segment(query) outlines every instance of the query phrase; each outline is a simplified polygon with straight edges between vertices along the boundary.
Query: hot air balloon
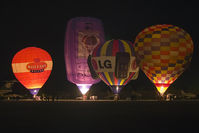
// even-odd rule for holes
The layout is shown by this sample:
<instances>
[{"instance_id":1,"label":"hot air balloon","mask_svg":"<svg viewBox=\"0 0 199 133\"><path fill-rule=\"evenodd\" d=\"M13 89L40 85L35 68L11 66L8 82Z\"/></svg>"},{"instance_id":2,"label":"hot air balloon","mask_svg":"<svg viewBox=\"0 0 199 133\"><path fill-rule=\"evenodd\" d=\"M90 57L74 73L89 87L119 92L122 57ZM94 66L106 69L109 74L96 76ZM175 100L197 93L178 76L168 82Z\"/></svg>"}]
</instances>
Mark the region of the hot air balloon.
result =
<instances>
[{"instance_id":1,"label":"hot air balloon","mask_svg":"<svg viewBox=\"0 0 199 133\"><path fill-rule=\"evenodd\" d=\"M183 72L188 66L190 64L193 52L193 43L191 38L189 34L182 29L176 26L165 24L161 24L163 25L157 25L149 27L140 32L137 36L134 44L136 56L139 62L140 62L140 66L142 70L145 74L152 82L156 87L159 93L162 97L167 89Z\"/></svg>"},{"instance_id":2,"label":"hot air balloon","mask_svg":"<svg viewBox=\"0 0 199 133\"><path fill-rule=\"evenodd\" d=\"M48 52L40 48L34 47L29 47L25 48L16 53L12 61L12 69L14 74L16 78L24 87L28 89L33 96L33 98L35 98L39 91L39 90L45 83L49 77L52 69L53 64L52 59Z\"/></svg>"},{"instance_id":3,"label":"hot air balloon","mask_svg":"<svg viewBox=\"0 0 199 133\"><path fill-rule=\"evenodd\" d=\"M98 75L112 90L115 95L115 100L118 100L118 95L123 86L124 86L132 79L136 79L138 75L139 69L136 64L136 59L134 55L132 43L130 41L118 40L108 40L110 41L106 41L104 45L99 45L94 49L91 60L93 68Z\"/></svg>"},{"instance_id":4,"label":"hot air balloon","mask_svg":"<svg viewBox=\"0 0 199 133\"><path fill-rule=\"evenodd\" d=\"M104 32L101 20L97 19L98 18L84 17L78 17L70 20L67 25L66 35L65 42L65 60L67 76L67 79L71 82L77 85L77 86L83 95L83 98L86 99L86 94L91 86L93 86L91 85L97 83L101 80L99 79L93 79L91 76L87 62L87 59L90 54L92 54L94 48L98 45L100 45L104 43Z\"/></svg>"}]
</instances>

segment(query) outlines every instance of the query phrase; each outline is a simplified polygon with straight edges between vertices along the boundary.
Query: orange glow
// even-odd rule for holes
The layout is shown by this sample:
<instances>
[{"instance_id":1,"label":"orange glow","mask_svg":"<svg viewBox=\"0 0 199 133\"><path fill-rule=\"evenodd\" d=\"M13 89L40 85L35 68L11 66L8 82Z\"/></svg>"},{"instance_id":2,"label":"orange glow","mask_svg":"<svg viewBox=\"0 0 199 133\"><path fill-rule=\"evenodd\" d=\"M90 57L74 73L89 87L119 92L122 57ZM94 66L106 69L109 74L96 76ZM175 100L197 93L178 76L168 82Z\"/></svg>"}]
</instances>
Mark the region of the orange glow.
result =
<instances>
[{"instance_id":1,"label":"orange glow","mask_svg":"<svg viewBox=\"0 0 199 133\"><path fill-rule=\"evenodd\" d=\"M15 55L12 61L12 69L15 76L21 84L25 87L30 90L34 89L38 89L42 87L47 80L50 75L52 69L52 65L53 65L51 56L44 50L40 48L33 47L29 47L23 49L17 53Z\"/></svg>"}]
</instances>

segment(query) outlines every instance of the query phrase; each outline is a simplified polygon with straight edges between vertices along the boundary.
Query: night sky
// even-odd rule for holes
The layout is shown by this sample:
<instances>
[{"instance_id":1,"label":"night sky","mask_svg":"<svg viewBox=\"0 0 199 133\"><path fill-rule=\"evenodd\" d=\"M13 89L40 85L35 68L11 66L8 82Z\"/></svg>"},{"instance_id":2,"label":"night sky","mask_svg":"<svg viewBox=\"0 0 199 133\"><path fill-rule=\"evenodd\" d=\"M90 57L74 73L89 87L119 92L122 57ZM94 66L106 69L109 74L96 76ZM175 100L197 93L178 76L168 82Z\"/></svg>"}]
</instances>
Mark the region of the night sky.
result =
<instances>
[{"instance_id":1,"label":"night sky","mask_svg":"<svg viewBox=\"0 0 199 133\"><path fill-rule=\"evenodd\" d=\"M65 0L65 2L60 2L56 1L52 2L44 1L18 1L10 2L5 0L4 2L1 2L0 20L1 40L1 50L0 54L1 60L0 75L0 81L15 79L13 72L12 74L11 62L14 55L20 50L29 46L34 46L42 48L49 52L52 57L54 64L52 72L44 87L57 89L70 88L66 87L73 84L67 81L64 58L64 45L66 26L69 19L82 16L99 18L103 22L106 40L113 39L120 39L129 40L133 42L136 36L140 31L149 26L159 24L170 24L178 26L182 28L190 34L194 43L194 53L191 64L187 70L174 82L174 85L183 85L187 89L195 87L199 88L198 82L199 80L199 64L198 66L199 50L199 29L198 14L199 10L196 3L192 3L190 0L188 1L179 0L179 3L167 0L163 1L157 0L136 0L138 1L130 0L123 0L119 1L115 0L105 0L108 2L96 1L85 1ZM135 81L131 81L130 84L136 89L136 84L139 85L145 83L149 85L153 85L140 70L139 78ZM101 82L98 84L102 84L105 85Z\"/></svg>"}]
</instances>

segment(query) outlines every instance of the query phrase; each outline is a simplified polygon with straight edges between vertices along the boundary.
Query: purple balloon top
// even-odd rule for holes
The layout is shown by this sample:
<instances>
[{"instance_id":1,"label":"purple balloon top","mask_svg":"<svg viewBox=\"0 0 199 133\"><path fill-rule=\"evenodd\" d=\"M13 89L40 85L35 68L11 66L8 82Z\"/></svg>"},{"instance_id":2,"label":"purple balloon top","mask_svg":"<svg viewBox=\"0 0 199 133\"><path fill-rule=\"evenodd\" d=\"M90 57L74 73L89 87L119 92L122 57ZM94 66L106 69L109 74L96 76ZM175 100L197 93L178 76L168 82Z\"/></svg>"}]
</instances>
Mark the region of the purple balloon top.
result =
<instances>
[{"instance_id":1,"label":"purple balloon top","mask_svg":"<svg viewBox=\"0 0 199 133\"><path fill-rule=\"evenodd\" d=\"M64 47L65 53L64 52L65 59L67 76L68 80L73 83L78 84L92 84L96 83L100 81L100 79L94 80L91 76L88 65L87 64L87 59L89 54L91 55L93 51L94 48L98 45L102 45L104 42L104 30L102 24L102 23L99 19L87 17L78 17L70 20L69 21L67 25L66 35L65 42L65 49Z\"/></svg>"}]
</instances>

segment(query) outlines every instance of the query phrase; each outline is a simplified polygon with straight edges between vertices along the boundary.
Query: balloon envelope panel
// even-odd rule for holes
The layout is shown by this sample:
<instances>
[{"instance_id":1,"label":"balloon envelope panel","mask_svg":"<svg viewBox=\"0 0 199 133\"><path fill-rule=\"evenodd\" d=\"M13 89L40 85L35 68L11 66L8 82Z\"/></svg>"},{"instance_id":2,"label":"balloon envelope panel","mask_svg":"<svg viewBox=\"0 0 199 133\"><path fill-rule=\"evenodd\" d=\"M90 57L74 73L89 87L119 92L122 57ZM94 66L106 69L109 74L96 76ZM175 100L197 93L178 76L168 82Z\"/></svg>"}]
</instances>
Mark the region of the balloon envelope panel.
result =
<instances>
[{"instance_id":1,"label":"balloon envelope panel","mask_svg":"<svg viewBox=\"0 0 199 133\"><path fill-rule=\"evenodd\" d=\"M41 88L47 80L49 78L52 68L53 65L51 56L44 50L40 48L34 47L28 47L26 48L25 48L16 53L12 61L12 69L15 76L19 81L22 85L24 85L27 89L32 90L37 90ZM36 92L38 93L38 91L33 91L33 93Z\"/></svg>"},{"instance_id":2,"label":"balloon envelope panel","mask_svg":"<svg viewBox=\"0 0 199 133\"><path fill-rule=\"evenodd\" d=\"M103 28L102 23L99 19L87 17L78 17L72 19L68 22L66 34L65 47L65 51L64 56L65 54L65 59L67 75L67 79L73 83L78 84L92 84L96 83L100 81L99 79L95 80L92 78L87 63L87 59L89 54L91 55L95 47L104 43L104 32Z\"/></svg>"},{"instance_id":3,"label":"balloon envelope panel","mask_svg":"<svg viewBox=\"0 0 199 133\"><path fill-rule=\"evenodd\" d=\"M178 78L180 74L182 74L185 69L190 64L193 51L193 43L191 38L189 34L182 29L176 26L164 24L165 25L157 25L149 27L140 32L136 38L134 45L135 49L136 56L139 62L140 62L140 66L141 68L149 79L155 84L157 88L160 93L164 93L169 86L171 84Z\"/></svg>"},{"instance_id":4,"label":"balloon envelope panel","mask_svg":"<svg viewBox=\"0 0 199 133\"><path fill-rule=\"evenodd\" d=\"M105 43L105 44L100 46L99 44L94 50L92 56L92 64L94 68L94 69L98 74L101 79L114 90L112 91L118 90L117 92L118 94L122 86L127 84L129 80L133 77L138 70L137 71L137 66L134 65L135 61L133 49L133 46L131 42L122 40L110 40L106 42ZM116 57L115 57L118 52L125 52L129 53L131 61L130 62L130 66L128 70L128 74L127 78L120 79L116 77L115 69L116 63Z\"/></svg>"}]
</instances>

